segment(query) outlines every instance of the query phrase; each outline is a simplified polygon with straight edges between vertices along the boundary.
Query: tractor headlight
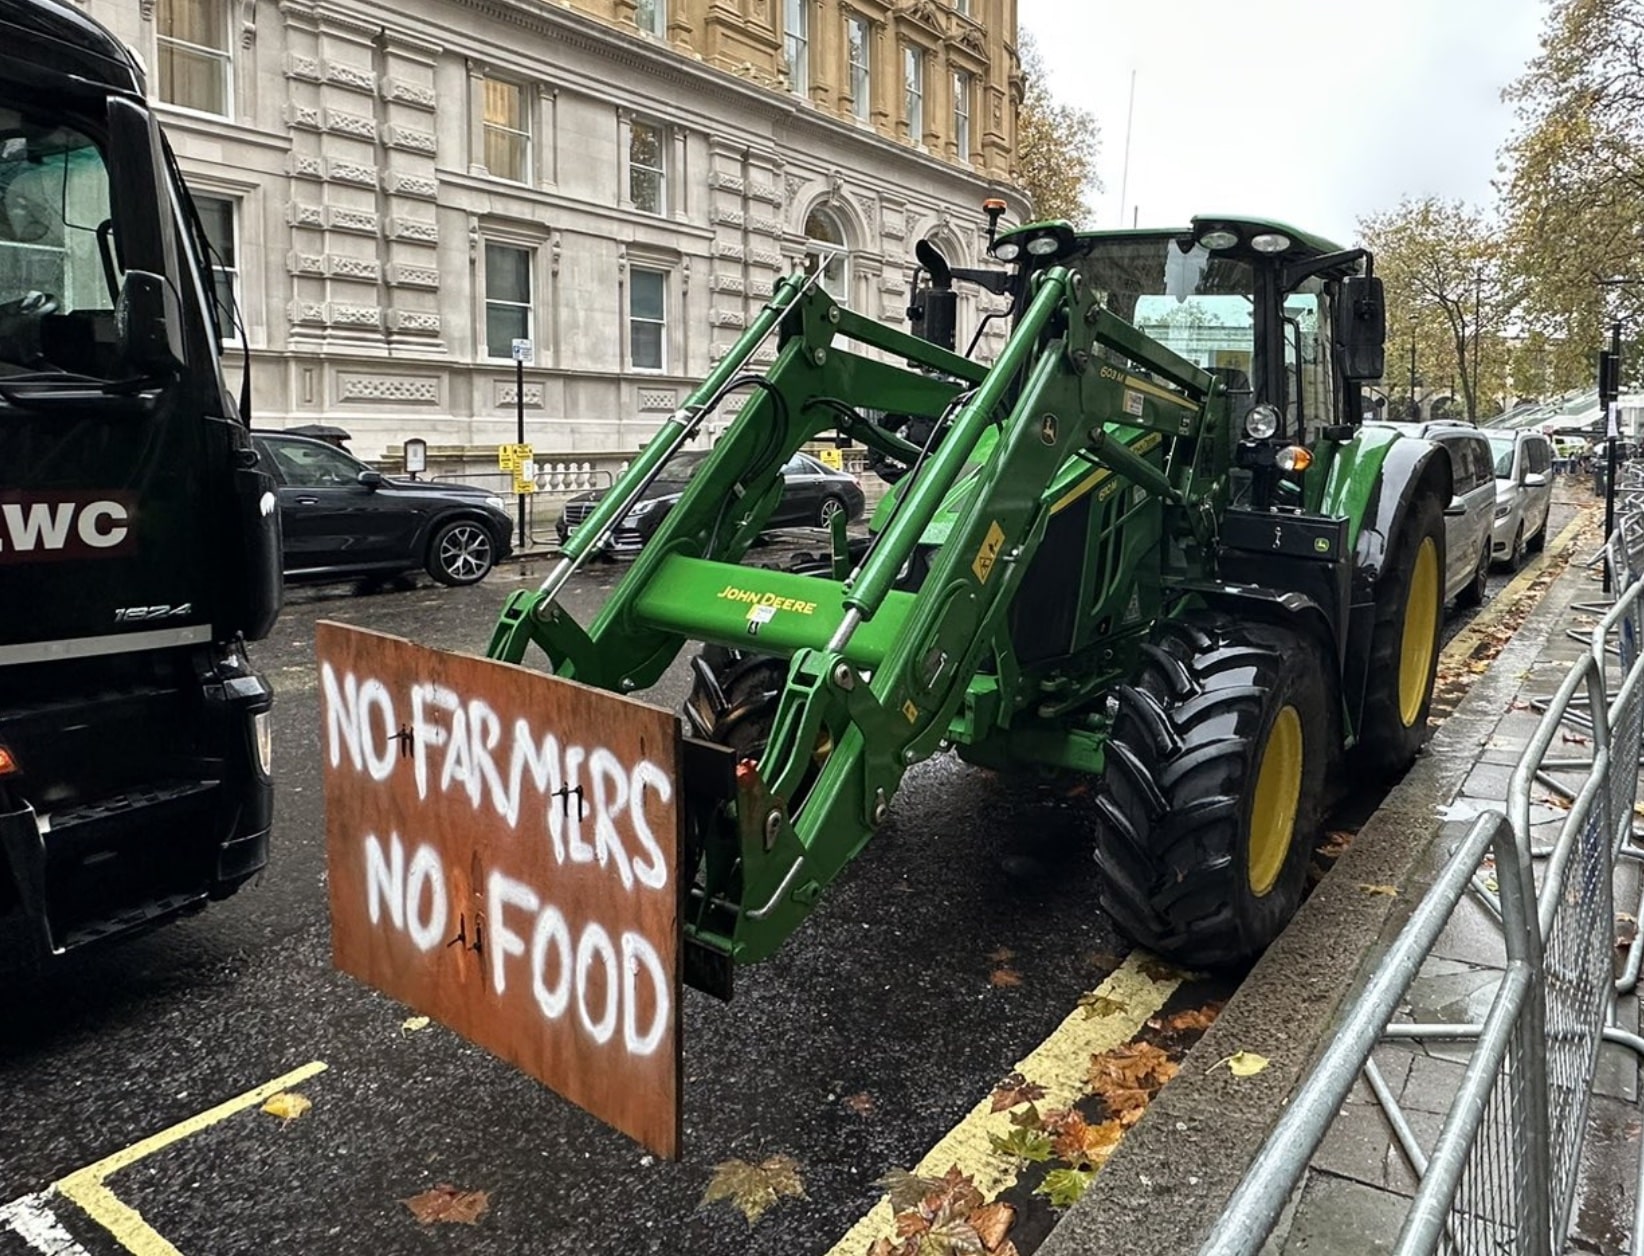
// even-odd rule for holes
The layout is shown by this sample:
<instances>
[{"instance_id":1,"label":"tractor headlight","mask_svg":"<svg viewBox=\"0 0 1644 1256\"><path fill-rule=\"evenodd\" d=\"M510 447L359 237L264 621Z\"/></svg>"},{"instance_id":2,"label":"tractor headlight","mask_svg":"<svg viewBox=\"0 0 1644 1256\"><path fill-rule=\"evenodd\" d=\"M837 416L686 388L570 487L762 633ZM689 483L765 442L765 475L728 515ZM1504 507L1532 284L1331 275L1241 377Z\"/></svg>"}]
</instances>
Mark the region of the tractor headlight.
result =
<instances>
[{"instance_id":1,"label":"tractor headlight","mask_svg":"<svg viewBox=\"0 0 1644 1256\"><path fill-rule=\"evenodd\" d=\"M1209 230L1198 238L1198 243L1207 250L1215 251L1235 247L1239 242L1239 237L1236 232L1223 228Z\"/></svg>"},{"instance_id":2,"label":"tractor headlight","mask_svg":"<svg viewBox=\"0 0 1644 1256\"><path fill-rule=\"evenodd\" d=\"M1021 247L1017 241L1007 240L997 243L993 250L993 254L996 259L1007 263L1013 261L1020 255Z\"/></svg>"},{"instance_id":3,"label":"tractor headlight","mask_svg":"<svg viewBox=\"0 0 1644 1256\"><path fill-rule=\"evenodd\" d=\"M1282 472L1293 473L1305 471L1312 464L1313 456L1309 450L1300 446L1291 446L1279 451L1274 461Z\"/></svg>"},{"instance_id":4,"label":"tractor headlight","mask_svg":"<svg viewBox=\"0 0 1644 1256\"><path fill-rule=\"evenodd\" d=\"M1245 424L1246 434L1252 438L1262 440L1270 438L1278 431L1280 423L1280 414L1276 407L1268 404L1254 406L1246 417Z\"/></svg>"},{"instance_id":5,"label":"tractor headlight","mask_svg":"<svg viewBox=\"0 0 1644 1256\"><path fill-rule=\"evenodd\" d=\"M1257 252L1267 254L1275 254L1283 252L1291 246L1291 239L1282 233L1270 232L1256 235L1251 240L1251 247Z\"/></svg>"}]
</instances>

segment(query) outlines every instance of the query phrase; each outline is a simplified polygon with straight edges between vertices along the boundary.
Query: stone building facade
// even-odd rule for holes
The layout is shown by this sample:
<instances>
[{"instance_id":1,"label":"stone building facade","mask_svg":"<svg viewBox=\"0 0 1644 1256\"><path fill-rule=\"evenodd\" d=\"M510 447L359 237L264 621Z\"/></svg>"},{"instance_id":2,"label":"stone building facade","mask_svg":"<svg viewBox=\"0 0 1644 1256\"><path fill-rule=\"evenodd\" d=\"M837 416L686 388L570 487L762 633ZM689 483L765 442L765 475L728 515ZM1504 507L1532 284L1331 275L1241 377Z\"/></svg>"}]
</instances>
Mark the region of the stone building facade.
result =
<instances>
[{"instance_id":1,"label":"stone building facade","mask_svg":"<svg viewBox=\"0 0 1644 1256\"><path fill-rule=\"evenodd\" d=\"M902 323L914 242L931 236L964 265L980 262L983 197L1020 201L1009 183L1019 85L1013 0L117 0L81 0L144 57L170 138L222 256L219 282L237 289L245 325L230 332L251 351L256 417L263 426L334 422L353 432L355 451L372 458L410 436L476 450L514 439L513 338L534 343L523 389L530 442L561 454L635 449L726 351L782 274L809 261L853 308ZM977 297L965 297L964 327L979 318Z\"/></svg>"}]
</instances>

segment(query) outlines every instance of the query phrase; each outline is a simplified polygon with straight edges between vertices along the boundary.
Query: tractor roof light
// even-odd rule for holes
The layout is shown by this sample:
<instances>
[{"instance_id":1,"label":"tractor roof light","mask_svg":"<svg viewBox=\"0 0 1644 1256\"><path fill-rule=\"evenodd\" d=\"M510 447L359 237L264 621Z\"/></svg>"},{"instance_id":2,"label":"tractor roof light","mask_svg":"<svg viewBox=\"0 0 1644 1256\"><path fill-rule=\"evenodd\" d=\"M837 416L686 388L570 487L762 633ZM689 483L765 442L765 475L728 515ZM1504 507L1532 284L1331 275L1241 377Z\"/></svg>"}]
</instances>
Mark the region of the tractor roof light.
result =
<instances>
[{"instance_id":1,"label":"tractor roof light","mask_svg":"<svg viewBox=\"0 0 1644 1256\"><path fill-rule=\"evenodd\" d=\"M1274 460L1281 471L1288 473L1304 472L1312 464L1313 456L1307 448L1300 446L1290 446L1279 451Z\"/></svg>"},{"instance_id":2,"label":"tractor roof light","mask_svg":"<svg viewBox=\"0 0 1644 1256\"><path fill-rule=\"evenodd\" d=\"M1053 235L1041 235L1027 240L1026 249L1029 254L1036 257L1047 257L1056 254L1060 247L1060 241Z\"/></svg>"},{"instance_id":3,"label":"tractor roof light","mask_svg":"<svg viewBox=\"0 0 1644 1256\"><path fill-rule=\"evenodd\" d=\"M994 257L999 261L1010 262L1017 259L1021 251L1021 244L1015 240L1004 240L996 244L993 250Z\"/></svg>"},{"instance_id":4,"label":"tractor roof light","mask_svg":"<svg viewBox=\"0 0 1644 1256\"><path fill-rule=\"evenodd\" d=\"M1216 228L1204 232L1198 238L1198 243L1207 250L1214 251L1236 247L1240 241L1240 237L1235 231L1224 228Z\"/></svg>"},{"instance_id":5,"label":"tractor roof light","mask_svg":"<svg viewBox=\"0 0 1644 1256\"><path fill-rule=\"evenodd\" d=\"M1247 415L1245 421L1245 429L1248 436L1255 439L1264 440L1271 438L1279 429L1281 416L1277 408L1269 404L1261 404L1252 408Z\"/></svg>"},{"instance_id":6,"label":"tractor roof light","mask_svg":"<svg viewBox=\"0 0 1644 1256\"><path fill-rule=\"evenodd\" d=\"M1269 254L1279 254L1290 248L1292 241L1288 236L1277 232L1266 232L1254 236L1250 242L1252 249L1260 253Z\"/></svg>"}]
</instances>

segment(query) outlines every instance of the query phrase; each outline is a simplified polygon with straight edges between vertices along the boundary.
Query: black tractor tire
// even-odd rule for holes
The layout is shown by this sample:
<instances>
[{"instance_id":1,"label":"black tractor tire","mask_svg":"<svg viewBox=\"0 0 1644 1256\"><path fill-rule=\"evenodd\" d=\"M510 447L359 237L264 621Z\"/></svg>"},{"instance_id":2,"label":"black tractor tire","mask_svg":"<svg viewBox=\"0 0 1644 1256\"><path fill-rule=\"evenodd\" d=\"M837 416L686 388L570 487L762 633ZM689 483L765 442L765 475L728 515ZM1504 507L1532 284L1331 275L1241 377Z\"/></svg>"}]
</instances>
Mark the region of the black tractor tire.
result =
<instances>
[{"instance_id":1,"label":"black tractor tire","mask_svg":"<svg viewBox=\"0 0 1644 1256\"><path fill-rule=\"evenodd\" d=\"M1397 534L1391 539L1387 561L1377 583L1365 696L1356 755L1359 767L1373 780L1385 780L1404 773L1425 741L1443 617L1443 573L1445 569L1445 539L1439 502L1429 494L1413 499Z\"/></svg>"},{"instance_id":2,"label":"black tractor tire","mask_svg":"<svg viewBox=\"0 0 1644 1256\"><path fill-rule=\"evenodd\" d=\"M1457 603L1459 607L1471 609L1482 605L1488 592L1488 582L1491 566L1491 540L1486 536L1482 549L1479 561L1473 576L1457 595Z\"/></svg>"},{"instance_id":3,"label":"black tractor tire","mask_svg":"<svg viewBox=\"0 0 1644 1256\"><path fill-rule=\"evenodd\" d=\"M1122 930L1142 946L1194 970L1240 968L1259 955L1286 925L1302 902L1338 737L1333 712L1338 701L1324 655L1304 635L1279 627L1205 614L1157 626L1134 683L1120 686L1104 781L1096 803L1096 849L1102 906Z\"/></svg>"},{"instance_id":4,"label":"black tractor tire","mask_svg":"<svg viewBox=\"0 0 1644 1256\"><path fill-rule=\"evenodd\" d=\"M472 519L455 519L437 528L429 544L425 567L433 579L446 586L463 586L477 583L490 573L496 561L496 545L492 534L484 524Z\"/></svg>"},{"instance_id":5,"label":"black tractor tire","mask_svg":"<svg viewBox=\"0 0 1644 1256\"><path fill-rule=\"evenodd\" d=\"M759 759L767 745L782 691L786 684L789 667L787 658L742 651L711 644L705 645L692 663L693 683L684 705L687 723L696 735L736 750L739 759Z\"/></svg>"}]
</instances>

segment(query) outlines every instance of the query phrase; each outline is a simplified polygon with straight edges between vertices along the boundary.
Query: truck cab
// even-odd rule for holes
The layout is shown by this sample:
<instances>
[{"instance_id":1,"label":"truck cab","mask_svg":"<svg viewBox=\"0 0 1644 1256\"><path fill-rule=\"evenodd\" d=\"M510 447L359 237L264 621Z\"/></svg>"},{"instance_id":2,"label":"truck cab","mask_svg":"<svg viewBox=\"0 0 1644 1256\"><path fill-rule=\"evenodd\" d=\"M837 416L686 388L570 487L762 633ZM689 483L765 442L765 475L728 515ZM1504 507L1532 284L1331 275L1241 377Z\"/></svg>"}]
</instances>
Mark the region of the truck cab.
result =
<instances>
[{"instance_id":1,"label":"truck cab","mask_svg":"<svg viewBox=\"0 0 1644 1256\"><path fill-rule=\"evenodd\" d=\"M268 724L271 690L247 662L243 643L265 636L280 608L279 525L272 482L259 468L246 423L220 372L215 301L200 224L144 94L143 70L117 38L61 0L0 0L0 971L31 968L53 955L150 926L230 894L264 867L272 812Z\"/></svg>"}]
</instances>

